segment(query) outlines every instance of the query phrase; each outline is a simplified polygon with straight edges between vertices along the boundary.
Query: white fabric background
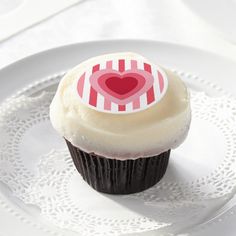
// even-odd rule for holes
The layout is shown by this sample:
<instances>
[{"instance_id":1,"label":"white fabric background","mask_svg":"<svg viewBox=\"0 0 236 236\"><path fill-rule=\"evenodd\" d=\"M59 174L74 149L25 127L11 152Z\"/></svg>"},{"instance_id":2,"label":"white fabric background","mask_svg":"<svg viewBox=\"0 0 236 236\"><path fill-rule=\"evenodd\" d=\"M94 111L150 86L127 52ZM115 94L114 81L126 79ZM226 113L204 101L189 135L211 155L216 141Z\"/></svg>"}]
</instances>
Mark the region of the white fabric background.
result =
<instances>
[{"instance_id":1,"label":"white fabric background","mask_svg":"<svg viewBox=\"0 0 236 236\"><path fill-rule=\"evenodd\" d=\"M158 40L193 46L221 54L236 60L236 46L226 41L216 32L201 19L190 11L181 0L86 0L82 0L75 5L64 11L22 32L11 38L0 43L0 68L26 56L54 47L78 42L95 40L125 38Z\"/></svg>"},{"instance_id":2,"label":"white fabric background","mask_svg":"<svg viewBox=\"0 0 236 236\"><path fill-rule=\"evenodd\" d=\"M45 0L0 0L0 30L0 41L4 40L8 38L13 35L14 35L28 27L34 25L39 22L57 13L78 2L80 0L49 0L51 1Z\"/></svg>"}]
</instances>

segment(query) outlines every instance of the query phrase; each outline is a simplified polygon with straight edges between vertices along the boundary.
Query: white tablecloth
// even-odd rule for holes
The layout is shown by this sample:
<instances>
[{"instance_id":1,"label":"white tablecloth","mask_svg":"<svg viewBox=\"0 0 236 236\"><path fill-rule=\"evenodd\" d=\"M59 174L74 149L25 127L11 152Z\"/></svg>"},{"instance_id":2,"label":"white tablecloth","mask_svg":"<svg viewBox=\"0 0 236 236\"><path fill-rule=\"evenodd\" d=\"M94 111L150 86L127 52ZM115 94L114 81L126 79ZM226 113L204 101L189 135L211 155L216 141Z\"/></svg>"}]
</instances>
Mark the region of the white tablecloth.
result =
<instances>
[{"instance_id":1,"label":"white tablecloth","mask_svg":"<svg viewBox=\"0 0 236 236\"><path fill-rule=\"evenodd\" d=\"M158 40L192 46L218 53L236 60L236 46L226 41L216 32L201 19L190 11L181 0L85 0L81 0L78 4L26 30L7 40L0 43L0 68L1 68L17 60L40 51L59 46L78 42L95 40L125 38Z\"/></svg>"}]
</instances>

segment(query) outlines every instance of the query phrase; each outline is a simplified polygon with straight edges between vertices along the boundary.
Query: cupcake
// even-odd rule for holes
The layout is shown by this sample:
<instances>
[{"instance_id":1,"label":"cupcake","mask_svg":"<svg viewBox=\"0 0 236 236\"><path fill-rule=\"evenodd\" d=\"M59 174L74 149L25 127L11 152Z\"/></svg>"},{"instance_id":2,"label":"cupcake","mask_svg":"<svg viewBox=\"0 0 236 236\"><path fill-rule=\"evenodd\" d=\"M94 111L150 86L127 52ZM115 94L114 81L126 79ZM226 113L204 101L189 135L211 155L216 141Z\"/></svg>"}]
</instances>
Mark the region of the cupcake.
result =
<instances>
[{"instance_id":1,"label":"cupcake","mask_svg":"<svg viewBox=\"0 0 236 236\"><path fill-rule=\"evenodd\" d=\"M181 144L187 136L191 119L191 114L189 96L186 86L178 76L168 70L154 64L138 54L128 52L103 55L86 60L67 73L60 82L58 88L50 106L50 117L52 125L65 140L76 168L86 182L95 189L100 192L112 194L128 194L142 191L156 184L162 178L166 171L171 150Z\"/></svg>"}]
</instances>

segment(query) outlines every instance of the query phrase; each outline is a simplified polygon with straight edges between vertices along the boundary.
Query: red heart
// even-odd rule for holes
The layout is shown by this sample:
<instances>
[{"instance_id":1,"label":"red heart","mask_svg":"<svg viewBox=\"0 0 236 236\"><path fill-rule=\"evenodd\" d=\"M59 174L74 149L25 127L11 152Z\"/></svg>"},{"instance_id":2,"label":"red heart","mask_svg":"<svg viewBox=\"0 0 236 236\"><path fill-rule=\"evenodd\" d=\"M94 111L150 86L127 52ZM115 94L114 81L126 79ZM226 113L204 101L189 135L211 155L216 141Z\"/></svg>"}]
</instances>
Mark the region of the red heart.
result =
<instances>
[{"instance_id":1,"label":"red heart","mask_svg":"<svg viewBox=\"0 0 236 236\"><path fill-rule=\"evenodd\" d=\"M119 76L120 77L116 76L117 77L111 77L106 80L105 83L107 87L107 88L116 93L118 94L116 95L122 95L126 94L135 89L138 84L138 82L136 78L132 77L128 77L124 76L125 77Z\"/></svg>"}]
</instances>

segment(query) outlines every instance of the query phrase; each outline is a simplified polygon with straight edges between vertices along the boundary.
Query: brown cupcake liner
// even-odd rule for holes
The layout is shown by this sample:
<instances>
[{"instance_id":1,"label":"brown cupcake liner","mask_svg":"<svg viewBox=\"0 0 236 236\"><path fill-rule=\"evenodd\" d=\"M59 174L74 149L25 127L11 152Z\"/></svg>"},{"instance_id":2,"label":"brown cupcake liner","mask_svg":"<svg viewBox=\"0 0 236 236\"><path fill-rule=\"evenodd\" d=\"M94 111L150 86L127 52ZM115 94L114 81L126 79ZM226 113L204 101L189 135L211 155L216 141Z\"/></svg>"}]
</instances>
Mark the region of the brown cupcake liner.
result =
<instances>
[{"instance_id":1,"label":"brown cupcake liner","mask_svg":"<svg viewBox=\"0 0 236 236\"><path fill-rule=\"evenodd\" d=\"M129 194L139 192L149 188L159 182L165 173L168 165L170 150L167 151L155 156L140 158L133 160L121 160L111 159L100 156L93 153L87 153L74 146L67 140L66 141L68 147L74 163L78 171L86 182L96 190L100 192L112 194Z\"/></svg>"}]
</instances>

